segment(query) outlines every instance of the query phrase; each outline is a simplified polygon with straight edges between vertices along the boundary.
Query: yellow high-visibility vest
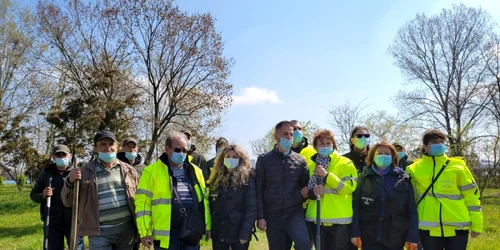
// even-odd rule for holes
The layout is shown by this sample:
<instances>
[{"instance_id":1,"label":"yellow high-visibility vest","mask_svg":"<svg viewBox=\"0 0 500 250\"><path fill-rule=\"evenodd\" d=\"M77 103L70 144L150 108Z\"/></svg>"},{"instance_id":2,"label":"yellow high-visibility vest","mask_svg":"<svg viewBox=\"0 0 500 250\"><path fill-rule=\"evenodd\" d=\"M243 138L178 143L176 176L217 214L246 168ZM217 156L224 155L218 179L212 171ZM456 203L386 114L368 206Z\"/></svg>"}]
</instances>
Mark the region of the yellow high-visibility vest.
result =
<instances>
[{"instance_id":1,"label":"yellow high-visibility vest","mask_svg":"<svg viewBox=\"0 0 500 250\"><path fill-rule=\"evenodd\" d=\"M446 155L433 157L424 155L422 159L416 160L412 165L408 166L406 170L409 174L415 190L415 195L417 202L431 183L434 178L444 165L447 160L450 160L446 167L437 180L432 188L426 195L418 206L419 226L419 230L430 230L430 236L441 237L450 237L456 235L455 230L470 230L481 233L483 229L483 219L481 205L479 198L479 192L474 179L470 171L465 162L462 158L448 158Z\"/></svg>"},{"instance_id":2,"label":"yellow high-visibility vest","mask_svg":"<svg viewBox=\"0 0 500 250\"><path fill-rule=\"evenodd\" d=\"M141 238L148 236L152 236L156 240L160 241L160 247L165 248L169 248L170 238L171 211L172 195L170 185L170 178L167 166L160 160L159 160L144 169L138 185L135 197L136 215L136 220L139 233ZM198 183L194 187L197 196L198 202L203 202L204 206L206 230L210 230L211 226L211 220L209 208L208 193L206 189L202 171L195 165L191 164L194 168Z\"/></svg>"}]
</instances>

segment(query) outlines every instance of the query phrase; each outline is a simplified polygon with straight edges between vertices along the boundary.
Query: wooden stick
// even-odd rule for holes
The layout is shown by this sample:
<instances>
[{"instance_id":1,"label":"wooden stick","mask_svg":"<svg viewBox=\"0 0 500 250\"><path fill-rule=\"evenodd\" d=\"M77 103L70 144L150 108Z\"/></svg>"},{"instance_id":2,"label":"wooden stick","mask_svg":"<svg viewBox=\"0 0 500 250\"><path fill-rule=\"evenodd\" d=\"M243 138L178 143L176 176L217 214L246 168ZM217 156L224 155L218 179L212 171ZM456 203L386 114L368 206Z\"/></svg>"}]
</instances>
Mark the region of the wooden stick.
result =
<instances>
[{"instance_id":1,"label":"wooden stick","mask_svg":"<svg viewBox=\"0 0 500 250\"><path fill-rule=\"evenodd\" d=\"M78 217L79 195L79 180L75 180L73 190L73 196L72 215L71 232L70 239L70 243L69 250L77 250L77 229ZM78 167L77 163L77 159L76 155L74 155L73 162L74 169Z\"/></svg>"}]
</instances>

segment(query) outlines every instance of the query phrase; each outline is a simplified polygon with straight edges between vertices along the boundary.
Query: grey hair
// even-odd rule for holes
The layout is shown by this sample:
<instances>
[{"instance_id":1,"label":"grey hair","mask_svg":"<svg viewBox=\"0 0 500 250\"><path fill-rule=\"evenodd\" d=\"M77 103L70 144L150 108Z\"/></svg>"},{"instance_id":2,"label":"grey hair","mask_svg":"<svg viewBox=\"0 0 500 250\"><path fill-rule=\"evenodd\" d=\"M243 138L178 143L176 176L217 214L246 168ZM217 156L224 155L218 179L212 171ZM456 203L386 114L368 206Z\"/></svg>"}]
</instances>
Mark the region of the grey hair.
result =
<instances>
[{"instance_id":1,"label":"grey hair","mask_svg":"<svg viewBox=\"0 0 500 250\"><path fill-rule=\"evenodd\" d=\"M186 140L187 142L187 138L185 134L181 132L177 131L169 131L167 134L166 138L165 145L169 147L172 147L172 143L174 139L178 138L182 138Z\"/></svg>"}]
</instances>

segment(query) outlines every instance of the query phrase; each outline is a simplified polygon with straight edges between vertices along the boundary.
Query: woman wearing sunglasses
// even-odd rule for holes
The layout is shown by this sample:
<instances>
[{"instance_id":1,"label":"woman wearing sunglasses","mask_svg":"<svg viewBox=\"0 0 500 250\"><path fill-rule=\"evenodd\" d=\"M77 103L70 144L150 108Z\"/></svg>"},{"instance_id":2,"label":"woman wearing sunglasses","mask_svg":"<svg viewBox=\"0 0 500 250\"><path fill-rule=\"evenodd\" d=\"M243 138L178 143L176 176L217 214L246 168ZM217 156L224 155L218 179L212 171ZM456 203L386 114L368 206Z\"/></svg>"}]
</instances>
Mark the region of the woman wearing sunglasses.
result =
<instances>
[{"instance_id":1,"label":"woman wearing sunglasses","mask_svg":"<svg viewBox=\"0 0 500 250\"><path fill-rule=\"evenodd\" d=\"M349 158L354 164L359 173L362 171L365 165L366 156L369 150L369 141L370 135L368 130L366 127L356 126L351 133L350 144L350 152L342 156Z\"/></svg>"},{"instance_id":2,"label":"woman wearing sunglasses","mask_svg":"<svg viewBox=\"0 0 500 250\"><path fill-rule=\"evenodd\" d=\"M214 250L226 250L230 248L233 250L244 250L248 249L257 216L257 210L254 171L251 165L249 158L238 145L227 145L215 159L215 165L212 171L208 182L210 189L210 199L212 223L212 244Z\"/></svg>"},{"instance_id":3,"label":"woman wearing sunglasses","mask_svg":"<svg viewBox=\"0 0 500 250\"><path fill-rule=\"evenodd\" d=\"M408 250L416 250L419 241L418 228L418 218L413 188L409 179L408 174L398 167L398 154L394 147L388 142L382 142L374 145L368 154L366 161L367 166L360 174L358 178L359 185L353 195L353 208L354 212L353 221L351 229L351 241L355 246L364 250L402 250L404 246Z\"/></svg>"}]
</instances>

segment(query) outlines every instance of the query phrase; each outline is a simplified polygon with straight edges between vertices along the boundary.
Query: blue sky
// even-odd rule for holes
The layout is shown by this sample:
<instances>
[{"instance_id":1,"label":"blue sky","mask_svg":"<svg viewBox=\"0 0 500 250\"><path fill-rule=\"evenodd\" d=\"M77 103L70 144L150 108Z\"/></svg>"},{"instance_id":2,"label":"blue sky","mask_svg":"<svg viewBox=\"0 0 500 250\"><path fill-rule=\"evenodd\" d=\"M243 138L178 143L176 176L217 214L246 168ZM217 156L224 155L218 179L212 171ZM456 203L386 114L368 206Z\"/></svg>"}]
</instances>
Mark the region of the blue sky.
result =
<instances>
[{"instance_id":1,"label":"blue sky","mask_svg":"<svg viewBox=\"0 0 500 250\"><path fill-rule=\"evenodd\" d=\"M234 86L235 103L228 111L221 128L215 131L214 135L227 137L230 142L241 145L251 154L250 141L261 137L280 120L310 120L324 128L331 128L327 108L333 105L342 104L349 100L352 104L367 98L366 103L370 105L365 111L385 110L391 113L397 113L397 109L390 100L402 87L403 78L386 51L392 42L399 28L406 22L414 18L417 13L435 14L455 3L462 2L468 6L479 6L489 11L495 20L500 23L500 4L494 0L484 1L454 1L450 0L398 1L379 0L375 1L265 1L261 0L245 1L219 1L186 0L177 2L183 10L194 12L210 12L217 18L216 26L221 33L225 44L225 54L234 58L236 62L229 80Z\"/></svg>"}]
</instances>

